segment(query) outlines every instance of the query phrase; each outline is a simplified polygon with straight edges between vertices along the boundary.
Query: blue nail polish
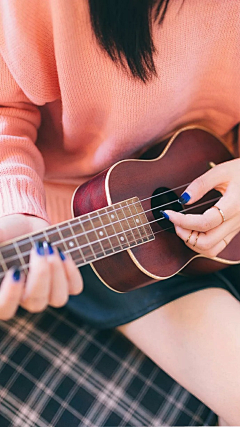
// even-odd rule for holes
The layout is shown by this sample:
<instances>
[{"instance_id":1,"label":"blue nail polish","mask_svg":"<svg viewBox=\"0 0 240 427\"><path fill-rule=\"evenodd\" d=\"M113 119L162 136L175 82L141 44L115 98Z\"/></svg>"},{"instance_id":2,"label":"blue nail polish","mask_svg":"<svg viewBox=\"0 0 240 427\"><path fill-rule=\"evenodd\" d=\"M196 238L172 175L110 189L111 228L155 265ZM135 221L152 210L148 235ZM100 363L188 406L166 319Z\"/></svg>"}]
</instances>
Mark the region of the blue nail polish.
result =
<instances>
[{"instance_id":1,"label":"blue nail polish","mask_svg":"<svg viewBox=\"0 0 240 427\"><path fill-rule=\"evenodd\" d=\"M20 269L19 271L18 267L13 267L14 269L12 276L14 281L17 282L20 280L21 274Z\"/></svg>"},{"instance_id":2,"label":"blue nail polish","mask_svg":"<svg viewBox=\"0 0 240 427\"><path fill-rule=\"evenodd\" d=\"M66 258L64 254L59 247L58 249L57 247L59 254L59 255L62 261L66 260Z\"/></svg>"},{"instance_id":3,"label":"blue nail polish","mask_svg":"<svg viewBox=\"0 0 240 427\"><path fill-rule=\"evenodd\" d=\"M39 241L35 243L36 250L38 254L38 255L42 256L45 255L44 247L43 246L43 242Z\"/></svg>"},{"instance_id":4,"label":"blue nail polish","mask_svg":"<svg viewBox=\"0 0 240 427\"><path fill-rule=\"evenodd\" d=\"M169 215L164 211L160 210L161 215L166 219L169 220Z\"/></svg>"},{"instance_id":5,"label":"blue nail polish","mask_svg":"<svg viewBox=\"0 0 240 427\"><path fill-rule=\"evenodd\" d=\"M47 242L48 248L48 254L50 255L54 254L54 251L52 247L50 242Z\"/></svg>"},{"instance_id":6,"label":"blue nail polish","mask_svg":"<svg viewBox=\"0 0 240 427\"><path fill-rule=\"evenodd\" d=\"M186 192L185 192L180 196L179 201L181 204L186 204L191 198L191 196Z\"/></svg>"}]
</instances>

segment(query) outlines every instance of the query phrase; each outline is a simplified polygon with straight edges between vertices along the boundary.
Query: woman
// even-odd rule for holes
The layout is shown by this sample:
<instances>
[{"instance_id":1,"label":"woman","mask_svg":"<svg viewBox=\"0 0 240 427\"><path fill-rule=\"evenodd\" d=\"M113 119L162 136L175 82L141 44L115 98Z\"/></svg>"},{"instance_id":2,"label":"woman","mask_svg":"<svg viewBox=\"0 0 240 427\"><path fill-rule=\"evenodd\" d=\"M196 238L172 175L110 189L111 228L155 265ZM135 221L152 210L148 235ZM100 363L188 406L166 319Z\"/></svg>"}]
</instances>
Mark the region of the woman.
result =
<instances>
[{"instance_id":1,"label":"woman","mask_svg":"<svg viewBox=\"0 0 240 427\"><path fill-rule=\"evenodd\" d=\"M1 164L1 242L40 229L70 217L67 201L76 187L122 158L135 157L186 124L200 124L222 136L232 151L236 150L236 127L240 121L239 1L220 0L196 2L192 0L127 0L41 0L33 2L26 0L7 0L0 3L0 46ZM240 309L239 302L227 289L222 275L191 278L176 277L127 294L116 294L103 286L85 266L82 270L83 280L70 258L40 242L32 251L30 272L27 278L16 268L7 273L0 290L0 318L5 321L13 316L19 305L31 312L39 312L49 305L59 307L66 303L70 294L69 307L97 327L116 327L181 384L219 414L220 423L240 424ZM218 255L240 229L240 160L236 158L213 169L189 185L183 196L186 203L195 202L212 187L220 190L223 196L216 205L219 209L208 209L204 215L184 215L170 211L164 213L174 223L178 236L198 252L210 256Z\"/></svg>"}]
</instances>

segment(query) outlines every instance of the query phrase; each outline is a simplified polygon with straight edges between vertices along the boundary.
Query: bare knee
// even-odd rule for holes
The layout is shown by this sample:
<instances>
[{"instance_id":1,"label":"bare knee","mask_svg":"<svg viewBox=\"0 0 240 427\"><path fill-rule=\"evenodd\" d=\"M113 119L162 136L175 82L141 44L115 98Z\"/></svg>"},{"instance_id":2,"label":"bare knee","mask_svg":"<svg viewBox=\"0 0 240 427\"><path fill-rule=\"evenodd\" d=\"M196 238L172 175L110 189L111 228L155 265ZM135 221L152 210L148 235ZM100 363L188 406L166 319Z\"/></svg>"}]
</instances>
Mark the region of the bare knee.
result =
<instances>
[{"instance_id":1,"label":"bare knee","mask_svg":"<svg viewBox=\"0 0 240 427\"><path fill-rule=\"evenodd\" d=\"M240 303L228 292L221 289L212 288L197 292L178 299L164 306L129 324L117 328L132 341L159 366L175 379L184 387L210 407L230 425L240 425Z\"/></svg>"}]
</instances>

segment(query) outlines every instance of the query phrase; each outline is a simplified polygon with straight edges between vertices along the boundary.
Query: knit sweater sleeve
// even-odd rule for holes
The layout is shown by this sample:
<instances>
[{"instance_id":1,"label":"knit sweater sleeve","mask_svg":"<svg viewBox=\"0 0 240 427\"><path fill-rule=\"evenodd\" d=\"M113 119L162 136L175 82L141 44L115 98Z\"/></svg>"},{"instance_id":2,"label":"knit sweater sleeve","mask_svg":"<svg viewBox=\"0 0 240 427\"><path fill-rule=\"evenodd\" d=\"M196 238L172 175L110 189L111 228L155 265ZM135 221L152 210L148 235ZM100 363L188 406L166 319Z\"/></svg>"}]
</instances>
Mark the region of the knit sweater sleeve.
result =
<instances>
[{"instance_id":1,"label":"knit sweater sleeve","mask_svg":"<svg viewBox=\"0 0 240 427\"><path fill-rule=\"evenodd\" d=\"M36 145L41 119L40 106L55 100L59 95L58 79L55 61L52 29L51 6L49 0L45 0L30 2L26 0L2 0L0 4L0 216L16 213L24 213L37 216L48 220L45 207L45 195L43 183L44 171L44 164L42 156Z\"/></svg>"},{"instance_id":2,"label":"knit sweater sleeve","mask_svg":"<svg viewBox=\"0 0 240 427\"><path fill-rule=\"evenodd\" d=\"M29 101L17 84L10 73L2 57L0 55L0 216L16 213L25 213L37 216L42 218L48 220L45 208L45 200L43 183L44 167L42 156L35 145L37 133L41 120L39 109Z\"/></svg>"}]
</instances>

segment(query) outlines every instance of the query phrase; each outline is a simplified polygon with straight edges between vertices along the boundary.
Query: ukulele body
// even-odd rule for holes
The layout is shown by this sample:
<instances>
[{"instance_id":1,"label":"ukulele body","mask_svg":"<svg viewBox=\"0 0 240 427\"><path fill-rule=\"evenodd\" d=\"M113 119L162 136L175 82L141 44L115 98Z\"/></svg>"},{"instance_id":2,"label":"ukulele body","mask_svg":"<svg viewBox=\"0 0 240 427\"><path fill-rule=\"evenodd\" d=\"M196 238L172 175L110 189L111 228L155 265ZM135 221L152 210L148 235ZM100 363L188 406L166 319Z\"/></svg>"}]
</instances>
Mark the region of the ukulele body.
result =
<instances>
[{"instance_id":1,"label":"ukulele body","mask_svg":"<svg viewBox=\"0 0 240 427\"><path fill-rule=\"evenodd\" d=\"M181 239L170 229L171 223L165 219L158 222L160 209L187 209L190 205L184 207L177 202L160 207L165 204L178 199L188 184L208 170L212 166L232 159L231 155L220 140L203 128L190 126L177 132L170 140L160 144L146 153L148 159L132 160L124 160L117 163L77 189L73 198L73 212L75 217L94 211L117 202L137 196L141 202L151 227L155 235L155 239L149 242L97 261L92 264L92 268L105 285L118 292L124 292L139 288L159 280L166 279L180 272L184 274L206 274L239 262L240 256L240 232L217 257L209 259L198 254L187 247ZM190 206L195 208L188 213L202 213L217 202L218 192L213 190L197 203ZM205 202L203 206L194 206Z\"/></svg>"}]
</instances>

